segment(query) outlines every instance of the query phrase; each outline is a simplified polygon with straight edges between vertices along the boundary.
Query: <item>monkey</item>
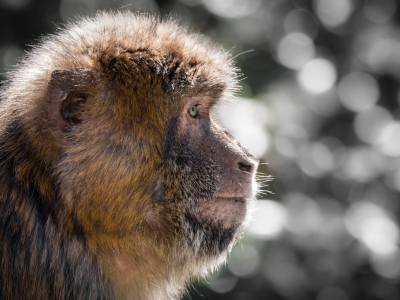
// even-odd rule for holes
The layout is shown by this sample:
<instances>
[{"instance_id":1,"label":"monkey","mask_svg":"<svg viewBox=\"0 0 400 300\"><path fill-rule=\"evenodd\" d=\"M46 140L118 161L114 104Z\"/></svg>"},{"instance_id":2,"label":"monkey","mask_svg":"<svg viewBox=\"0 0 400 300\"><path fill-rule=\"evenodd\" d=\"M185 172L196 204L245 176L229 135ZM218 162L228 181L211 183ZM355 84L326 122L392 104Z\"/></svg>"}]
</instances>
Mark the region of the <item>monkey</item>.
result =
<instances>
[{"instance_id":1,"label":"monkey","mask_svg":"<svg viewBox=\"0 0 400 300\"><path fill-rule=\"evenodd\" d=\"M258 160L213 119L212 108L233 98L238 88L239 70L235 67L231 54L198 34L192 32L172 18L124 11L112 12L98 12L95 16L79 18L59 28L57 32L41 39L9 75L0 92L0 299L179 299L185 295L194 278L203 278L223 263L232 247L242 234L257 189L255 178Z\"/></svg>"}]
</instances>

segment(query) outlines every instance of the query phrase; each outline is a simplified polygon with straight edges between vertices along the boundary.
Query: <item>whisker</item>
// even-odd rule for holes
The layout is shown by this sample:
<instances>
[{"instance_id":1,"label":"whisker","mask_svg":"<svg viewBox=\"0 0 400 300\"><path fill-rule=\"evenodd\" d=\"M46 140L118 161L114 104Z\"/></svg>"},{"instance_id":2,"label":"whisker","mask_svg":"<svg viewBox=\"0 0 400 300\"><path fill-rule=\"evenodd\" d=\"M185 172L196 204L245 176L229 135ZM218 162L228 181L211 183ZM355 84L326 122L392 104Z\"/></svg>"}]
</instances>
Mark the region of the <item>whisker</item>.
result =
<instances>
[{"instance_id":1,"label":"whisker","mask_svg":"<svg viewBox=\"0 0 400 300\"><path fill-rule=\"evenodd\" d=\"M249 49L251 50L247 50L240 53L232 57L232 59L234 59L241 55L255 51L255 49Z\"/></svg>"},{"instance_id":2,"label":"whisker","mask_svg":"<svg viewBox=\"0 0 400 300\"><path fill-rule=\"evenodd\" d=\"M246 171L240 170L241 172L251 175L252 173Z\"/></svg>"},{"instance_id":3,"label":"whisker","mask_svg":"<svg viewBox=\"0 0 400 300\"><path fill-rule=\"evenodd\" d=\"M123 9L133 4L131 3L132 4L127 4L120 7L119 9Z\"/></svg>"}]
</instances>

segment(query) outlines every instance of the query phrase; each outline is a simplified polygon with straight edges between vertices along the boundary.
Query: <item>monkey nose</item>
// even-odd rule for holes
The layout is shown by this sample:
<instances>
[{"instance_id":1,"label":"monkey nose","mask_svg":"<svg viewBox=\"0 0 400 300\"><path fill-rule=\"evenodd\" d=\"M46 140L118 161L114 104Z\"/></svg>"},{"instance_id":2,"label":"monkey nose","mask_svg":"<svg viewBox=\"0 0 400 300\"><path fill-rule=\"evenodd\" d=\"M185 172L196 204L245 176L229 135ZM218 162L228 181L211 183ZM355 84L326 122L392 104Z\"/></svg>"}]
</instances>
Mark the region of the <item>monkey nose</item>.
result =
<instances>
[{"instance_id":1,"label":"monkey nose","mask_svg":"<svg viewBox=\"0 0 400 300\"><path fill-rule=\"evenodd\" d=\"M252 174L254 173L256 167L254 163L252 161L248 160L242 160L238 162L238 166L239 170L247 173Z\"/></svg>"}]
</instances>

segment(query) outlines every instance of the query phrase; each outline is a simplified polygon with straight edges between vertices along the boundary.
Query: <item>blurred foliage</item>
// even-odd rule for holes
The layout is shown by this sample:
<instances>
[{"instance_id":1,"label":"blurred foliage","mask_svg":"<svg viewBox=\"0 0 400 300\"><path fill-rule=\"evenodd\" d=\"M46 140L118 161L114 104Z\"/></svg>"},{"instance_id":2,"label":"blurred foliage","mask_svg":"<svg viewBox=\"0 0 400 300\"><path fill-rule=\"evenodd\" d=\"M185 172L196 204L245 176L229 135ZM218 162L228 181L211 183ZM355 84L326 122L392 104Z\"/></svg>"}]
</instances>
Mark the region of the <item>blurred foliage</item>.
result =
<instances>
[{"instance_id":1,"label":"blurred foliage","mask_svg":"<svg viewBox=\"0 0 400 300\"><path fill-rule=\"evenodd\" d=\"M242 242L235 247L226 266L206 283L197 283L191 293L191 299L269 299L366 300L373 299L400 300L399 202L400 182L400 95L399 91L400 69L400 9L396 0L167 0L0 0L0 73L10 70L30 44L34 44L37 37L53 32L57 25L76 15L90 15L101 9L125 9L157 12L175 15L192 28L230 49L243 73L241 94L234 105L219 108L217 114L220 122L261 160L259 172L273 175L275 179L268 187L263 186L262 174L259 179L261 187L257 210Z\"/></svg>"}]
</instances>

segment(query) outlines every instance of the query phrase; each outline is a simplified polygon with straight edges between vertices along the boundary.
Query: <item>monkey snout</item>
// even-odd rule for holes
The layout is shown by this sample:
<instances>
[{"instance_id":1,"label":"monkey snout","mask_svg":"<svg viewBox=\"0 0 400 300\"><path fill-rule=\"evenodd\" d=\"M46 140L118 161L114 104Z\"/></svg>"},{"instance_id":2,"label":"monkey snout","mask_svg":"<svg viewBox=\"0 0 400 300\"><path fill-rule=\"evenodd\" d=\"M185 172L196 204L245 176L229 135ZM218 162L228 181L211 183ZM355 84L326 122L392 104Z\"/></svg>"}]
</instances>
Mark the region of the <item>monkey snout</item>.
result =
<instances>
[{"instance_id":1,"label":"monkey snout","mask_svg":"<svg viewBox=\"0 0 400 300\"><path fill-rule=\"evenodd\" d=\"M240 172L236 173L238 177L236 179L238 183L238 187L241 191L242 195L246 198L253 197L256 188L254 178L258 165L258 160L252 157L247 156L243 156L238 159L237 167Z\"/></svg>"}]
</instances>

